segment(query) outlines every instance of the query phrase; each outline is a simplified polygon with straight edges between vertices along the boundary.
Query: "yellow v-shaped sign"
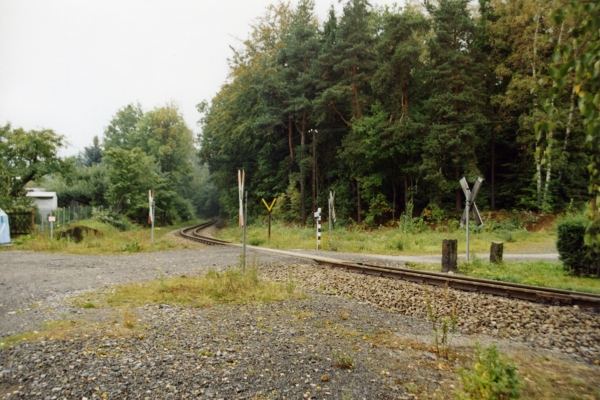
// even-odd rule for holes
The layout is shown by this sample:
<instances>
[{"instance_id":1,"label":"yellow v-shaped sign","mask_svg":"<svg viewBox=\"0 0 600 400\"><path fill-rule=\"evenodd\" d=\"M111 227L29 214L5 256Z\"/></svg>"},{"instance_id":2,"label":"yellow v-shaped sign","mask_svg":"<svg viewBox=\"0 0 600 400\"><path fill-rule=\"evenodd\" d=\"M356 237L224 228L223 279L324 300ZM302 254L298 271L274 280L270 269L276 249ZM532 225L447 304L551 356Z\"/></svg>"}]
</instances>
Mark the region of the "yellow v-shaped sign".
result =
<instances>
[{"instance_id":1,"label":"yellow v-shaped sign","mask_svg":"<svg viewBox=\"0 0 600 400\"><path fill-rule=\"evenodd\" d=\"M276 200L276 198L272 201L271 205L268 205L264 198L263 197L262 201L264 204L268 211L269 213L273 207L274 204Z\"/></svg>"}]
</instances>

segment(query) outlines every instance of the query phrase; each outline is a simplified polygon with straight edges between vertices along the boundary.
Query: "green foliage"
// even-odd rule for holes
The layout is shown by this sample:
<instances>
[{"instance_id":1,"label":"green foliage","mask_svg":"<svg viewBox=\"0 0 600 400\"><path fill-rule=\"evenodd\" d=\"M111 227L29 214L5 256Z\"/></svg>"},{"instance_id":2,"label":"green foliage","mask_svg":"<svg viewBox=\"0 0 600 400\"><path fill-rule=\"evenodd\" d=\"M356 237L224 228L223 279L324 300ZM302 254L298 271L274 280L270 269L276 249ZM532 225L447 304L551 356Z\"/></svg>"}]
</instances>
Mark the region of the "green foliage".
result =
<instances>
[{"instance_id":1,"label":"green foliage","mask_svg":"<svg viewBox=\"0 0 600 400\"><path fill-rule=\"evenodd\" d=\"M78 203L97 207L102 206L108 206L108 202L105 196L110 184L109 177L109 169L107 163L96 163L89 166L82 165L78 166L73 159L66 159L65 163L74 162L69 168L64 169L62 173L54 175L44 180L43 185L46 189L57 192L58 203L59 207L68 207L74 201Z\"/></svg>"},{"instance_id":2,"label":"green foliage","mask_svg":"<svg viewBox=\"0 0 600 400\"><path fill-rule=\"evenodd\" d=\"M333 352L333 365L341 369L351 369L355 366L353 358L351 356L341 353L337 352Z\"/></svg>"},{"instance_id":3,"label":"green foliage","mask_svg":"<svg viewBox=\"0 0 600 400\"><path fill-rule=\"evenodd\" d=\"M13 129L9 123L4 126L0 126L0 207L8 209L15 205L26 205L29 199L23 199L25 185L49 174L62 171L65 166L63 160L58 157L57 151L65 146L64 137L49 129L25 131L21 128Z\"/></svg>"},{"instance_id":4,"label":"green foliage","mask_svg":"<svg viewBox=\"0 0 600 400\"><path fill-rule=\"evenodd\" d=\"M121 231L126 231L132 228L132 224L128 221L120 214L113 212L109 210L103 210L93 209L93 217L99 221L113 226Z\"/></svg>"},{"instance_id":5,"label":"green foliage","mask_svg":"<svg viewBox=\"0 0 600 400\"><path fill-rule=\"evenodd\" d=\"M455 307L452 308L450 313L446 315L441 315L433 308L429 299L427 299L427 309L428 319L431 323L434 336L434 341L438 357L442 357L448 359L450 355L452 338L456 332L458 323L458 314Z\"/></svg>"},{"instance_id":6,"label":"green foliage","mask_svg":"<svg viewBox=\"0 0 600 400\"><path fill-rule=\"evenodd\" d=\"M592 257L590 249L584 246L585 226L585 218L582 216L570 216L561 221L557 228L558 235L556 245L560 258L564 265L565 269L577 275L581 275L600 274L600 266L596 258Z\"/></svg>"},{"instance_id":7,"label":"green foliage","mask_svg":"<svg viewBox=\"0 0 600 400\"><path fill-rule=\"evenodd\" d=\"M567 44L558 44L554 58L556 65L547 71L554 84L550 92L551 100L545 103L545 108L550 120L540 122L537 127L540 133L551 131L554 127L553 117L557 112L554 102L556 98L560 96L572 79L572 93L578 97L578 105L585 129L585 140L589 163L588 167L589 177L589 184L588 188L590 196L589 209L585 226L585 233L584 242L596 255L600 254L600 0L593 0L584 2L571 2L567 6L555 9L554 15L556 22L563 25L566 23L573 26L571 42Z\"/></svg>"},{"instance_id":8,"label":"green foliage","mask_svg":"<svg viewBox=\"0 0 600 400\"><path fill-rule=\"evenodd\" d=\"M122 249L124 252L138 252L142 250L142 247L138 241L134 241L132 242L125 244Z\"/></svg>"},{"instance_id":9,"label":"green foliage","mask_svg":"<svg viewBox=\"0 0 600 400\"><path fill-rule=\"evenodd\" d=\"M319 24L314 14L314 1L302 0L293 9L286 2L272 7L254 23L247 39L230 60L230 78L210 103L203 102L198 107L202 114L199 156L208 166L224 215L237 213L236 171L243 167L250 199L250 215L260 208L260 198L282 197L280 217L287 221L305 223L308 209L325 205L328 190L336 190L336 210L341 224L355 223L377 226L397 217L410 200L418 213L433 202L438 206L432 218L439 222L444 217L436 211L460 208L459 177L482 175L486 182L479 195L479 209L512 209L516 207L546 211L564 207L570 198L581 199L586 186L579 177L587 166L583 120L569 112L573 103L565 94L552 103L557 110L553 134L535 137L534 126L545 118L542 108L550 82L543 77L552 65L552 48L560 39L564 43L578 37L571 16L564 27L549 18L549 13L558 3L554 0L480 1L480 14L476 19L466 0L427 1L424 9L411 5L381 10L362 0L345 0L341 16L331 10L326 20ZM574 73L569 72L566 85L570 86Z\"/></svg>"},{"instance_id":10,"label":"green foliage","mask_svg":"<svg viewBox=\"0 0 600 400\"><path fill-rule=\"evenodd\" d=\"M113 148L118 148L128 150L132 150L137 144L137 126L144 114L140 105L134 105L130 104L117 111L117 112L104 132L103 143L104 150L109 150Z\"/></svg>"},{"instance_id":11,"label":"green foliage","mask_svg":"<svg viewBox=\"0 0 600 400\"><path fill-rule=\"evenodd\" d=\"M265 240L261 238L253 238L248 240L248 244L254 246L259 246L265 243Z\"/></svg>"},{"instance_id":12,"label":"green foliage","mask_svg":"<svg viewBox=\"0 0 600 400\"><path fill-rule=\"evenodd\" d=\"M407 205L406 211L400 215L398 222L398 226L402 232L406 233L410 233L421 232L426 229L426 225L423 220L422 216L420 217L413 217L413 213L414 207L412 201L409 201Z\"/></svg>"},{"instance_id":13,"label":"green foliage","mask_svg":"<svg viewBox=\"0 0 600 400\"><path fill-rule=\"evenodd\" d=\"M515 399L520 397L519 389L522 385L518 375L516 367L509 361L500 355L500 354L495 344L482 349L478 342L475 348L475 358L472 366L468 368L461 368L459 372L463 385L463 393L458 393L457 398L464 399L477 399L496 400Z\"/></svg>"},{"instance_id":14,"label":"green foliage","mask_svg":"<svg viewBox=\"0 0 600 400\"><path fill-rule=\"evenodd\" d=\"M105 156L110 167L109 174L109 178L110 186L105 196L115 211L126 215L134 219L143 220L143 216L148 214L148 190L156 187L161 181L152 158L144 153L138 147L131 150L126 150L119 148L112 148L106 152ZM160 198L160 194L156 199Z\"/></svg>"}]
</instances>

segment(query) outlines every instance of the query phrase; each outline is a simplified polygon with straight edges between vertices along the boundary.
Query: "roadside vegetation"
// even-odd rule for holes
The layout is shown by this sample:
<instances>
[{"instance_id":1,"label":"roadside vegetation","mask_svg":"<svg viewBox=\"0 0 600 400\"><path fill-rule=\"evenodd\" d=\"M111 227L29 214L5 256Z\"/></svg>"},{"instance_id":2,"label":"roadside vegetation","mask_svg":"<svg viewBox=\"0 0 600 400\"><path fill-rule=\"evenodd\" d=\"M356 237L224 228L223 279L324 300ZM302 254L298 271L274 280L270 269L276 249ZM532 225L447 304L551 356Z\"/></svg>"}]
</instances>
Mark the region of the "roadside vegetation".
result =
<instances>
[{"instance_id":1,"label":"roadside vegetation","mask_svg":"<svg viewBox=\"0 0 600 400\"><path fill-rule=\"evenodd\" d=\"M500 264L494 264L472 255L469 262L459 262L457 270L458 274L479 278L529 285L600 294L600 281L593 277L576 276L566 271L561 262L532 261L524 262L504 262ZM406 265L412 269L440 272L440 266L436 264L416 263L411 262Z\"/></svg>"},{"instance_id":2,"label":"roadside vegetation","mask_svg":"<svg viewBox=\"0 0 600 400\"><path fill-rule=\"evenodd\" d=\"M409 255L440 254L442 239L458 239L458 253L466 252L465 228L459 228L457 220L451 220L426 222L423 217L416 217L407 222L403 218L391 225L372 228L364 225L351 225L333 229L330 246L328 226L326 222L322 224L322 232L321 249L341 252L392 255ZM470 252L488 253L492 241L504 242L504 253L527 253L556 252L556 225L547 218L542 225L536 225L536 217L531 214L512 213L501 217L499 221L492 219L490 213L483 213L485 226L481 230L471 226L470 233ZM280 221L272 222L270 241L267 235L267 224L260 220L247 226L247 243L252 245L280 249L300 249L311 250L316 249L316 227L285 223ZM242 231L236 226L231 225L217 232L218 238L234 242L242 242Z\"/></svg>"},{"instance_id":3,"label":"roadside vegetation","mask_svg":"<svg viewBox=\"0 0 600 400\"><path fill-rule=\"evenodd\" d=\"M25 235L12 240L12 247L0 247L0 251L21 250L76 254L121 254L154 251L161 251L200 247L201 245L177 237L176 231L184 227L199 224L202 220L191 220L172 225L155 228L153 245L151 241L151 228L145 227L130 223L126 224L125 230L117 228L114 223L110 224L95 218L91 219L83 220L54 231L52 241L48 231L42 234ZM77 231L82 236L76 236Z\"/></svg>"}]
</instances>

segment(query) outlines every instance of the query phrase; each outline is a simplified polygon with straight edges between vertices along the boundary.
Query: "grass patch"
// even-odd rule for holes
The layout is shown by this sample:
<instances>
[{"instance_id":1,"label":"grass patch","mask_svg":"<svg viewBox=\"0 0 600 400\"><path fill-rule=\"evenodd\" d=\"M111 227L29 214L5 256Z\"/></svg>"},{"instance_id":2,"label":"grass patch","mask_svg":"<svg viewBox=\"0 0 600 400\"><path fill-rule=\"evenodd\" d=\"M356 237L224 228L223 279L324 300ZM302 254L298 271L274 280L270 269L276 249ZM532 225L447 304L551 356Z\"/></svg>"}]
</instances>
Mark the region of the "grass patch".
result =
<instances>
[{"instance_id":1,"label":"grass patch","mask_svg":"<svg viewBox=\"0 0 600 400\"><path fill-rule=\"evenodd\" d=\"M85 293L85 301L78 297L74 300L76 304L82 307L91 302L98 307L134 307L147 304L171 304L196 307L207 307L217 303L234 304L244 304L254 302L267 302L278 301L290 298L303 298L304 294L295 290L296 285L285 282L274 282L266 281L260 278L256 267L248 267L245 274L239 268L231 268L223 272L210 271L204 275L195 277L182 277L166 279L159 273L158 279L147 283L123 285L91 294Z\"/></svg>"},{"instance_id":2,"label":"grass patch","mask_svg":"<svg viewBox=\"0 0 600 400\"><path fill-rule=\"evenodd\" d=\"M512 357L523 379L524 385L521 389L521 398L528 399L600 399L600 379L598 375L598 366L569 363L544 357L540 358L533 358L527 355L515 354Z\"/></svg>"},{"instance_id":3,"label":"grass patch","mask_svg":"<svg viewBox=\"0 0 600 400\"><path fill-rule=\"evenodd\" d=\"M13 241L14 247L0 247L4 251L17 250L38 251L56 253L79 254L127 254L139 252L174 250L202 246L180 238L171 232L202 222L198 220L187 221L171 226L155 228L155 244L151 244L151 229L133 225L133 229L126 231L122 231L111 225L94 219L77 221L78 225L96 230L98 234L86 233L78 244L69 238L58 238L62 229L55 230L53 240L50 240L49 232L43 235L31 235L23 236Z\"/></svg>"},{"instance_id":4,"label":"grass patch","mask_svg":"<svg viewBox=\"0 0 600 400\"><path fill-rule=\"evenodd\" d=\"M346 228L339 227L332 231L332 241L330 246L326 223L323 227L321 249L326 250L354 253L395 255L402 254L410 255L417 254L440 254L442 239L458 239L458 251L465 253L465 230L461 228L449 227L442 229L433 229L426 227L421 231L406 232L394 227L381 227L370 230L355 226ZM470 235L470 251L488 253L491 241L505 242L504 253L551 252L556 252L556 229L540 232L530 232L524 229L484 231L473 230ZM316 248L316 229L310 226L305 227L286 225L279 221L274 221L271 228L271 239L267 240L267 225L260 222L247 227L247 234L250 239L249 243L277 249L301 249L312 250ZM242 232L239 228L231 226L219 231L215 236L225 240L242 243Z\"/></svg>"},{"instance_id":5,"label":"grass patch","mask_svg":"<svg viewBox=\"0 0 600 400\"><path fill-rule=\"evenodd\" d=\"M0 339L0 350L11 348L21 343L31 341L39 341L70 340L77 336L92 337L129 337L139 332L136 328L134 312L129 311L115 316L111 323L99 323L82 320L59 320L46 322L42 323L39 331L28 331Z\"/></svg>"},{"instance_id":6,"label":"grass patch","mask_svg":"<svg viewBox=\"0 0 600 400\"><path fill-rule=\"evenodd\" d=\"M561 262L536 261L518 262L504 262L500 264L495 264L473 257L469 262L458 262L458 274L479 278L515 283L583 292L600 294L600 280L596 278L574 276L565 270ZM410 269L440 272L440 264L409 263Z\"/></svg>"}]
</instances>

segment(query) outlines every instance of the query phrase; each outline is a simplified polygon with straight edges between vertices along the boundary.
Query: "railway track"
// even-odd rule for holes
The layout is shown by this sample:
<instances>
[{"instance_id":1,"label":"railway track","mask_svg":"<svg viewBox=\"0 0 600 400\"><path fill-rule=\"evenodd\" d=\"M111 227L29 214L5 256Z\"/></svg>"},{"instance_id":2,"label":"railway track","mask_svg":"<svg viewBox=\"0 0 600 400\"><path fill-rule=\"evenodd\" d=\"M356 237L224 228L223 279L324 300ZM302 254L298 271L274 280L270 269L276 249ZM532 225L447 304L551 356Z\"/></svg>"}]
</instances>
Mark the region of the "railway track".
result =
<instances>
[{"instance_id":1,"label":"railway track","mask_svg":"<svg viewBox=\"0 0 600 400\"><path fill-rule=\"evenodd\" d=\"M412 282L437 286L445 286L464 291L484 293L499 296L559 305L569 305L600 312L600 295L580 292L511 283L428 271L418 271L404 268L383 266L364 263L358 263L318 256L274 249L263 248L254 246L246 246L252 250L273 253L312 260L322 265L339 268L358 273L405 280ZM212 221L180 230L180 235L187 239L210 245L224 245L236 247L241 247L242 245L229 242L202 235L202 231L211 226L215 225L218 221Z\"/></svg>"}]
</instances>

